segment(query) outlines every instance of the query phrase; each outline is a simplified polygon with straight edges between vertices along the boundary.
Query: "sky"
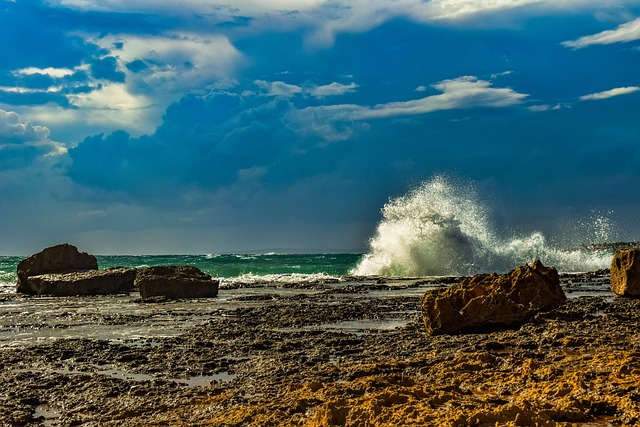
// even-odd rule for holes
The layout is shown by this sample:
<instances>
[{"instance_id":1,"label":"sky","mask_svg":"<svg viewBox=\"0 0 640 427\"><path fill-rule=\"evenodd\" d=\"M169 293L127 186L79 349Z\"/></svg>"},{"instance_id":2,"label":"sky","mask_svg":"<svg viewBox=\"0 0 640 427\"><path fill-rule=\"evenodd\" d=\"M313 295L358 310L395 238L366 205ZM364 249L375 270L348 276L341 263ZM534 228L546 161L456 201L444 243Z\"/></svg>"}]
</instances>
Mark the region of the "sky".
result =
<instances>
[{"instance_id":1,"label":"sky","mask_svg":"<svg viewBox=\"0 0 640 427\"><path fill-rule=\"evenodd\" d=\"M0 0L0 254L29 254L64 241L96 254L216 253L273 250L300 251L365 251L386 202L439 175L474 186L491 211L497 229L507 232L540 230L549 236L566 235L572 225L605 215L616 227L617 240L640 240L640 27L640 0L241 0L226 2L184 0L177 2L143 0Z\"/></svg>"}]
</instances>

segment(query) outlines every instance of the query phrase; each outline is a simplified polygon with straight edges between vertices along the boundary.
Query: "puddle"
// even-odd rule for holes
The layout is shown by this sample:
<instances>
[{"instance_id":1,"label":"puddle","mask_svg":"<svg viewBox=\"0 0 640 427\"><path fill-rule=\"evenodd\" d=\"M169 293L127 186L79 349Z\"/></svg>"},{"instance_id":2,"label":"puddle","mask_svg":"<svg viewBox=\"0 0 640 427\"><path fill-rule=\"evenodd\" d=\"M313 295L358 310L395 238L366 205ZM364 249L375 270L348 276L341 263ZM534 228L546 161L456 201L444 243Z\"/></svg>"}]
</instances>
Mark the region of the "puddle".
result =
<instances>
[{"instance_id":1,"label":"puddle","mask_svg":"<svg viewBox=\"0 0 640 427\"><path fill-rule=\"evenodd\" d=\"M83 375L100 375L126 381L141 382L160 380L172 382L190 387L203 387L208 386L212 382L226 383L232 381L237 375L226 371L210 375L200 375L187 378L164 378L142 373L134 373L115 368L111 365L89 365L89 370L85 371L77 370L66 366L48 370L46 371L68 376ZM57 412L46 406L39 406L37 410L38 414L33 416L36 418L41 416L46 419L60 416ZM18 368L11 371L18 373L30 373L37 369ZM238 360L246 360L246 358L238 358Z\"/></svg>"},{"instance_id":2,"label":"puddle","mask_svg":"<svg viewBox=\"0 0 640 427\"><path fill-rule=\"evenodd\" d=\"M612 423L615 419L615 417L611 416L600 416L589 422L581 424L579 425L582 427L613 427Z\"/></svg>"},{"instance_id":3,"label":"puddle","mask_svg":"<svg viewBox=\"0 0 640 427\"><path fill-rule=\"evenodd\" d=\"M95 374L108 376L113 378L126 380L138 382L151 381L157 378L147 374L138 374L116 369L101 369L94 372L97 373Z\"/></svg>"},{"instance_id":4,"label":"puddle","mask_svg":"<svg viewBox=\"0 0 640 427\"><path fill-rule=\"evenodd\" d=\"M40 425L49 427L58 426L61 413L50 407L45 405L36 406L33 415L33 419L41 421Z\"/></svg>"},{"instance_id":5,"label":"puddle","mask_svg":"<svg viewBox=\"0 0 640 427\"><path fill-rule=\"evenodd\" d=\"M360 320L344 321L315 325L305 326L298 328L278 328L277 331L284 332L297 332L301 330L310 330L315 331L319 330L338 331L342 331L352 333L356 335L363 335L367 333L378 331L389 331L406 326L411 322L408 320L401 320L395 319L383 320L377 319L379 320Z\"/></svg>"},{"instance_id":6,"label":"puddle","mask_svg":"<svg viewBox=\"0 0 640 427\"><path fill-rule=\"evenodd\" d=\"M232 381L237 375L226 372L221 372L221 373L210 375L195 376L185 379L170 379L170 381L185 385L189 387L204 387L208 386L212 382L220 382L224 383Z\"/></svg>"}]
</instances>

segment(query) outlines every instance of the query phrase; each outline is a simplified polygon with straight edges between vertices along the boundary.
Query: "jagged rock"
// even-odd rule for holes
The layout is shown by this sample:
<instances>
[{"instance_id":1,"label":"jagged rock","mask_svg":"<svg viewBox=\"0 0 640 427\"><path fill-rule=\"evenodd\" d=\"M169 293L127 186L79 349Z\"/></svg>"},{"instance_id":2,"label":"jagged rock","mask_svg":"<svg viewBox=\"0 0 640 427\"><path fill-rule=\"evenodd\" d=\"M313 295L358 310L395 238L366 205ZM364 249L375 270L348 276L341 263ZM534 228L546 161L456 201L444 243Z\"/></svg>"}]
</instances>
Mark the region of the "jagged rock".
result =
<instances>
[{"instance_id":1,"label":"jagged rock","mask_svg":"<svg viewBox=\"0 0 640 427\"><path fill-rule=\"evenodd\" d=\"M27 281L30 288L35 294L42 295L67 296L78 295L99 295L129 293L134 290L134 283L136 276L136 270L131 268L116 268L104 270L90 270L82 272L46 274L28 277Z\"/></svg>"},{"instance_id":2,"label":"jagged rock","mask_svg":"<svg viewBox=\"0 0 640 427\"><path fill-rule=\"evenodd\" d=\"M505 275L499 275L494 273L476 275L448 288L429 291L423 297L421 306L424 323L428 334L432 335L462 332L483 329L493 329L520 325L528 320L537 312L548 311L565 303L566 297L559 284L559 277L556 269L543 266L541 262L537 261L531 266L526 264Z\"/></svg>"},{"instance_id":3,"label":"jagged rock","mask_svg":"<svg viewBox=\"0 0 640 427\"><path fill-rule=\"evenodd\" d=\"M610 269L611 289L615 294L630 297L640 297L640 248L632 248L628 249L618 250L613 257Z\"/></svg>"},{"instance_id":4,"label":"jagged rock","mask_svg":"<svg viewBox=\"0 0 640 427\"><path fill-rule=\"evenodd\" d=\"M135 285L138 289L143 299L162 296L168 298L174 299L191 298L207 298L217 296L219 281L213 280L211 276L192 266L157 266L153 267L138 269Z\"/></svg>"},{"instance_id":5,"label":"jagged rock","mask_svg":"<svg viewBox=\"0 0 640 427\"><path fill-rule=\"evenodd\" d=\"M17 292L29 294L36 294L37 292L31 288L27 280L31 276L56 273L70 273L98 269L97 261L95 256L85 253L80 253L75 246L68 244L60 244L46 249L27 258L20 262L17 267L17 273L18 279L17 288Z\"/></svg>"}]
</instances>

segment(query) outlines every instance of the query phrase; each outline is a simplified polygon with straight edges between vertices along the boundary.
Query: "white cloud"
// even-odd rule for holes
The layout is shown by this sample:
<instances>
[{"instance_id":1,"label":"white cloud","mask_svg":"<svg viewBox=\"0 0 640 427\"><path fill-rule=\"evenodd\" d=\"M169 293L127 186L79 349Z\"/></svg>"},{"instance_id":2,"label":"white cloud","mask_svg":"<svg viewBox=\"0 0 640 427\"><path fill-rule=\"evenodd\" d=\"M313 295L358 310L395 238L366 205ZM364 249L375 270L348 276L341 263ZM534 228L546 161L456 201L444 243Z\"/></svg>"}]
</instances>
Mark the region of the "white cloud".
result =
<instances>
[{"instance_id":1,"label":"white cloud","mask_svg":"<svg viewBox=\"0 0 640 427\"><path fill-rule=\"evenodd\" d=\"M479 107L505 107L522 103L528 95L519 93L509 88L494 88L489 81L481 80L473 76L465 76L460 78L445 80L431 86L443 93L409 101L393 102L379 105L361 110L354 116L358 119L363 119L422 114L443 110Z\"/></svg>"},{"instance_id":2,"label":"white cloud","mask_svg":"<svg viewBox=\"0 0 640 427\"><path fill-rule=\"evenodd\" d=\"M557 103L559 104L551 105L544 105L544 104L527 107L528 110L533 112L537 112L554 111L564 109L568 109L572 108L572 105L567 103Z\"/></svg>"},{"instance_id":3,"label":"white cloud","mask_svg":"<svg viewBox=\"0 0 640 427\"><path fill-rule=\"evenodd\" d=\"M323 98L331 96L337 96L342 95L353 92L360 86L353 82L347 85L336 82L332 83L327 85L317 86L308 89L308 93L312 96L319 98Z\"/></svg>"},{"instance_id":4,"label":"white cloud","mask_svg":"<svg viewBox=\"0 0 640 427\"><path fill-rule=\"evenodd\" d=\"M282 81L276 81L270 82L263 80L255 80L254 84L264 91L261 95L268 96L284 97L289 98L299 95L307 95L321 99L326 97L343 95L347 93L354 92L359 86L353 82L347 85L335 82L325 85L305 85L304 87L287 83ZM244 96L250 96L254 93L250 91L246 91Z\"/></svg>"},{"instance_id":5,"label":"white cloud","mask_svg":"<svg viewBox=\"0 0 640 427\"><path fill-rule=\"evenodd\" d=\"M296 95L301 94L303 90L300 86L290 84L280 81L269 82L262 80L257 80L253 82L264 91L266 91L265 95L267 96L288 97L292 97Z\"/></svg>"},{"instance_id":6,"label":"white cloud","mask_svg":"<svg viewBox=\"0 0 640 427\"><path fill-rule=\"evenodd\" d=\"M636 5L639 0L624 0L616 1L617 8L613 9L609 3L597 0L382 0L236 0L231 3L212 4L209 0L186 0L179 2L164 2L148 0L48 0L52 4L86 10L129 12L142 12L172 16L180 16L200 27L204 23L211 25L232 21L237 17L249 17L251 21L248 25L253 28L286 29L305 27L311 29L307 42L313 46L331 46L339 33L358 33L367 31L393 19L404 18L423 23L437 23L441 25L455 25L461 21L475 20L476 25L500 25L500 20L486 20L487 15L500 15L517 9L523 17L582 12L623 16L625 4ZM507 16L508 23L514 15Z\"/></svg>"},{"instance_id":7,"label":"white cloud","mask_svg":"<svg viewBox=\"0 0 640 427\"><path fill-rule=\"evenodd\" d=\"M12 111L7 111L0 109L0 150L10 147L38 147L42 149L42 156L53 156L66 153L68 149L63 145L50 139L50 131L46 126L35 125L28 121L22 121L19 115Z\"/></svg>"},{"instance_id":8,"label":"white cloud","mask_svg":"<svg viewBox=\"0 0 640 427\"><path fill-rule=\"evenodd\" d=\"M330 46L338 33L357 33L367 31L393 19L402 18L425 24L458 25L462 22L467 26L470 22L474 25L487 26L511 25L514 19L573 13L591 13L598 15L604 11L615 16L623 16L625 11L621 8L618 14L612 13L609 5L599 0L429 0L353 0L328 2L314 10L305 11L309 17L308 22L316 28L308 40L314 46ZM638 0L627 0L620 3L638 4ZM487 17L499 19L486 19ZM516 10L518 15L513 14Z\"/></svg>"},{"instance_id":9,"label":"white cloud","mask_svg":"<svg viewBox=\"0 0 640 427\"><path fill-rule=\"evenodd\" d=\"M21 69L15 71L14 74L31 75L38 74L47 75L51 77L58 78L68 76L74 74L75 70L66 68L58 68L48 67L43 69L35 67L29 67Z\"/></svg>"},{"instance_id":10,"label":"white cloud","mask_svg":"<svg viewBox=\"0 0 640 427\"><path fill-rule=\"evenodd\" d=\"M147 65L164 69L183 66L188 63L197 69L208 67L213 67L207 70L210 74L218 76L226 75L233 69L240 54L226 37L219 35L201 36L185 33L178 33L162 36L151 36L129 35L109 36L96 39L97 44L109 50L123 61L130 62L139 59L151 60ZM115 46L116 43L122 43L122 47Z\"/></svg>"},{"instance_id":11,"label":"white cloud","mask_svg":"<svg viewBox=\"0 0 640 427\"><path fill-rule=\"evenodd\" d=\"M432 0L426 7L431 18L436 19L458 19L482 13L494 12L516 8L532 4L539 4L545 2L538 0Z\"/></svg>"},{"instance_id":12,"label":"white cloud","mask_svg":"<svg viewBox=\"0 0 640 427\"><path fill-rule=\"evenodd\" d=\"M43 140L48 138L50 133L48 128L42 126L34 125L30 122L21 122L18 114L11 111L0 110L0 140L7 140L30 141Z\"/></svg>"},{"instance_id":13,"label":"white cloud","mask_svg":"<svg viewBox=\"0 0 640 427\"><path fill-rule=\"evenodd\" d=\"M562 44L567 47L578 49L593 45L604 45L616 43L628 42L636 40L640 40L640 18L635 19L635 20L622 24L615 29L605 31L592 35L582 37L575 40L562 42Z\"/></svg>"},{"instance_id":14,"label":"white cloud","mask_svg":"<svg viewBox=\"0 0 640 427\"><path fill-rule=\"evenodd\" d=\"M590 100L600 100L622 95L634 93L640 91L640 87L633 86L631 87L622 87L600 92L590 94L582 96L579 98L581 101Z\"/></svg>"},{"instance_id":15,"label":"white cloud","mask_svg":"<svg viewBox=\"0 0 640 427\"><path fill-rule=\"evenodd\" d=\"M117 83L110 83L102 86L98 89L88 93L69 96L70 101L73 105L81 108L107 110L133 110L145 108L149 106L150 102L145 96L139 95L133 95L129 93L125 84Z\"/></svg>"},{"instance_id":16,"label":"white cloud","mask_svg":"<svg viewBox=\"0 0 640 427\"><path fill-rule=\"evenodd\" d=\"M116 57L118 70L126 75L124 83L109 82L104 80L92 82L96 89L88 93L80 93L68 96L70 104L79 108L64 117L65 125L75 119L76 125L86 133L111 131L117 129L123 129L135 135L152 132L160 124L162 112L172 103L191 91L206 91L212 88L229 85L237 68L242 62L243 56L224 35L197 35L185 33L148 36L125 34L101 36L77 34L104 49L104 56ZM61 74L63 69L56 70L24 69L17 72L27 73L44 71ZM43 112L56 123L54 111L50 108ZM135 61L141 66L133 71L126 66ZM76 69L90 67L86 64Z\"/></svg>"},{"instance_id":17,"label":"white cloud","mask_svg":"<svg viewBox=\"0 0 640 427\"><path fill-rule=\"evenodd\" d=\"M123 35L103 37L91 40L102 47L109 50L110 54L118 58L120 67L127 75L127 82L132 81L132 85L145 85L145 91L155 91L156 95L181 92L213 84L218 80L230 77L242 60L242 55L231 43L227 37L219 35L203 36L183 33L158 36ZM142 61L144 68L138 72L131 72L126 66L134 61Z\"/></svg>"},{"instance_id":18,"label":"white cloud","mask_svg":"<svg viewBox=\"0 0 640 427\"><path fill-rule=\"evenodd\" d=\"M107 130L124 129L133 134L151 133L157 125L161 111L151 98L140 94L132 94L125 84L117 83L105 84L99 89L88 93L75 95L69 97L71 104L77 107L75 117L76 121L81 121L86 125Z\"/></svg>"},{"instance_id":19,"label":"white cloud","mask_svg":"<svg viewBox=\"0 0 640 427\"><path fill-rule=\"evenodd\" d=\"M195 11L202 13L225 10L223 3L217 4L209 0L183 0L179 2L168 2L153 0L49 0L50 3L73 8L85 10L115 11L164 12L178 14L189 14ZM252 11L256 13L277 10L304 10L317 7L327 0L234 0L230 5L235 9L242 12Z\"/></svg>"},{"instance_id":20,"label":"white cloud","mask_svg":"<svg viewBox=\"0 0 640 427\"><path fill-rule=\"evenodd\" d=\"M492 87L492 83L473 76L465 76L454 79L445 80L431 86L442 93L414 100L385 103L372 106L364 106L352 104L341 104L325 106L309 107L289 112L289 120L298 128L307 133L311 130L322 135L331 140L338 140L347 139L352 133L352 129L341 124L377 119L427 114L436 111L482 107L501 108L521 104L528 95L519 93L510 88L498 88Z\"/></svg>"}]
</instances>

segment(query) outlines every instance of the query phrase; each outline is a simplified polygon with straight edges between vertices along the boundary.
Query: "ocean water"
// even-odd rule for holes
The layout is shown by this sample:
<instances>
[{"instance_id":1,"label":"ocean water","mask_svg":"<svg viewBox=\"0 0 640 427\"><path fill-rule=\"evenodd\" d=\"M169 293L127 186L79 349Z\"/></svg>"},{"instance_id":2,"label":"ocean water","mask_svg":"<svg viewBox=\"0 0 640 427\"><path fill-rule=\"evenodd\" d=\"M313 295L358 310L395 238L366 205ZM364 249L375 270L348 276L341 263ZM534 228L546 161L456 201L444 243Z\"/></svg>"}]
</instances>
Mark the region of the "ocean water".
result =
<instances>
[{"instance_id":1,"label":"ocean water","mask_svg":"<svg viewBox=\"0 0 640 427\"><path fill-rule=\"evenodd\" d=\"M221 280L221 287L233 285L240 282L244 284L299 283L337 280L351 271L363 255L361 254L284 254L266 253L268 254L218 254L190 255L97 255L98 267L102 269L117 267L132 267L136 268L163 265L187 265L194 266ZM17 265L25 256L13 256L9 257L0 257L0 292L14 292L17 278L16 271Z\"/></svg>"},{"instance_id":2,"label":"ocean water","mask_svg":"<svg viewBox=\"0 0 640 427\"><path fill-rule=\"evenodd\" d=\"M220 254L141 256L97 256L99 268L122 267L139 267L161 265L192 265L220 279L222 287L240 283L247 285L284 284L339 280L345 276L419 277L467 275L486 272L506 272L518 266L538 259L561 272L577 272L594 271L608 268L616 249L622 247L637 246L639 242L615 243L616 229L606 213L596 213L592 217L576 219L574 226L569 228L562 244L554 243L557 239L534 230L524 234L497 232L491 213L491 206L480 198L472 185L459 183L444 177L437 176L399 197L391 200L381 209L381 219L371 239L367 253L319 254ZM0 257L0 292L14 292L17 265L25 256Z\"/></svg>"}]
</instances>

